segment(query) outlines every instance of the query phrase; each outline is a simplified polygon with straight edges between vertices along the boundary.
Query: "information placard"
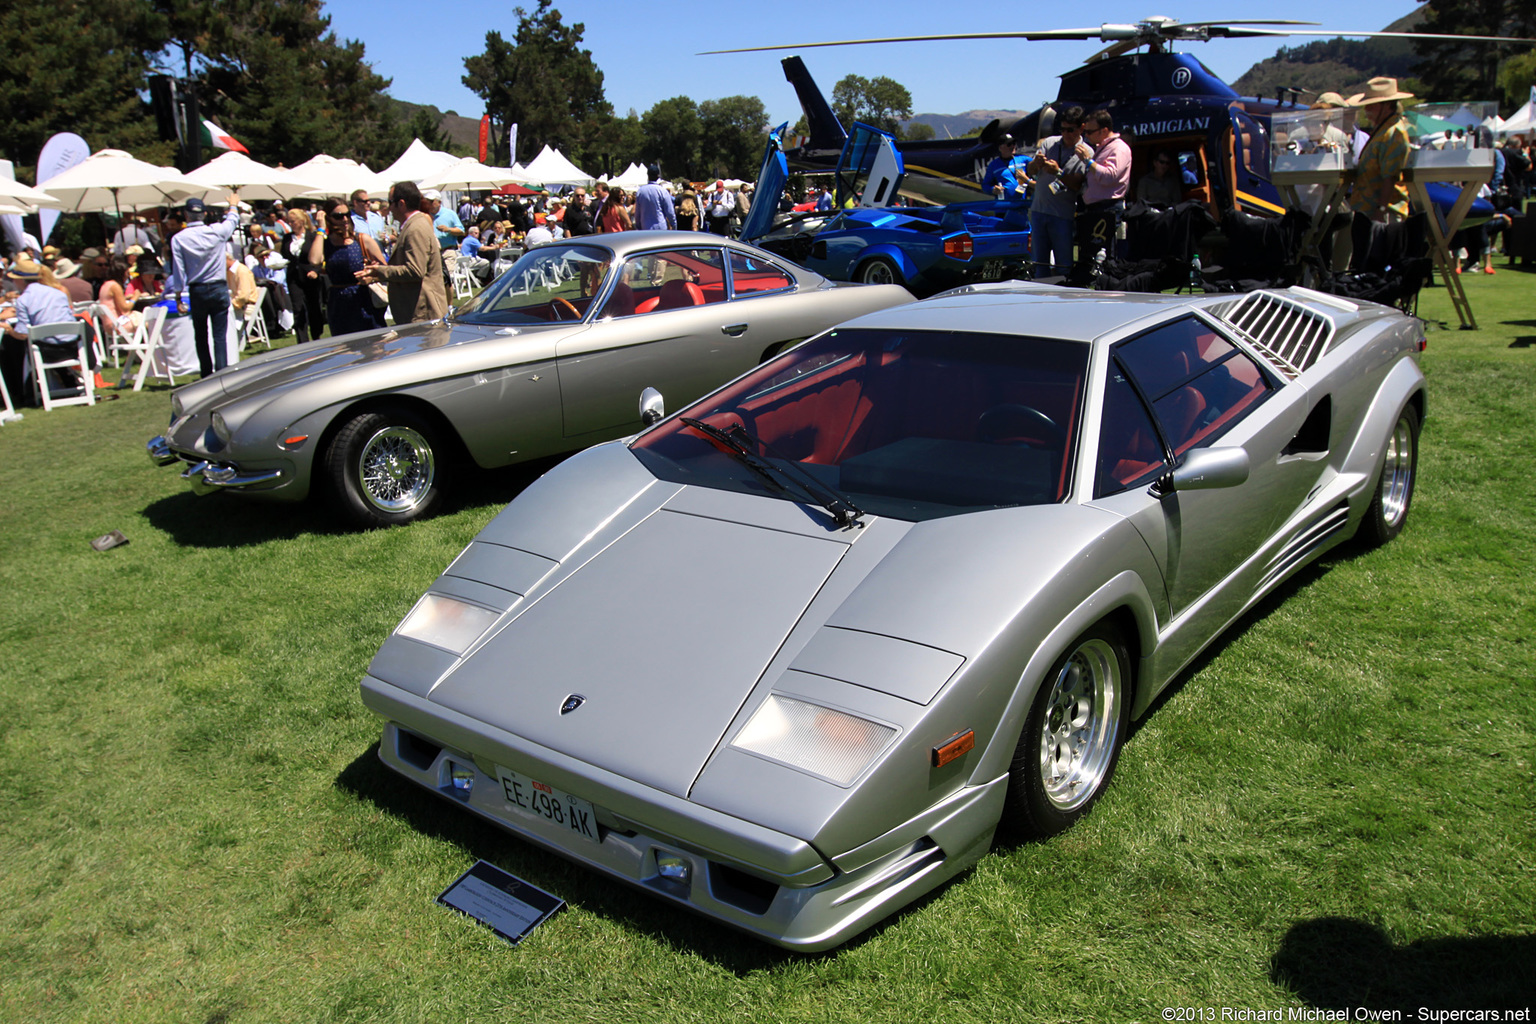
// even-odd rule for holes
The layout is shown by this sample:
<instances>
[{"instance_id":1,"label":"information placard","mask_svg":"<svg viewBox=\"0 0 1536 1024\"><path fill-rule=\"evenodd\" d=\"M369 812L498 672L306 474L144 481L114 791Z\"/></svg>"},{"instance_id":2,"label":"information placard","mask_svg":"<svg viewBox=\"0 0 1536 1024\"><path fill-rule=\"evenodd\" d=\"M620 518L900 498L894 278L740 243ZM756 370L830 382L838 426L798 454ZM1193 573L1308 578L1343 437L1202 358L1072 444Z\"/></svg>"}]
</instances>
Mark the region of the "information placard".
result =
<instances>
[{"instance_id":1,"label":"information placard","mask_svg":"<svg viewBox=\"0 0 1536 1024\"><path fill-rule=\"evenodd\" d=\"M563 901L481 859L440 894L437 902L486 924L497 936L515 946L533 930L565 905Z\"/></svg>"}]
</instances>

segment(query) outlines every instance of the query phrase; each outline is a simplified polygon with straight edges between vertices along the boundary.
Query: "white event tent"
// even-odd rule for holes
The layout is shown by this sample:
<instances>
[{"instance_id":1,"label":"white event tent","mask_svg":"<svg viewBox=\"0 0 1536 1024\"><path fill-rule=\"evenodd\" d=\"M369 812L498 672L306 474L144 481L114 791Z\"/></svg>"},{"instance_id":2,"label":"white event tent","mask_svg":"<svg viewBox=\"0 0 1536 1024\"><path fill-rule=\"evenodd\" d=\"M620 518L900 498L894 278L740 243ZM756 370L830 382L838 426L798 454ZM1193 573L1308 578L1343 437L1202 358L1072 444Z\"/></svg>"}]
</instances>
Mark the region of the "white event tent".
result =
<instances>
[{"instance_id":1,"label":"white event tent","mask_svg":"<svg viewBox=\"0 0 1536 1024\"><path fill-rule=\"evenodd\" d=\"M393 164L378 174L390 184L400 181L419 182L457 163L459 158L447 153L430 149L417 137Z\"/></svg>"},{"instance_id":2,"label":"white event tent","mask_svg":"<svg viewBox=\"0 0 1536 1024\"><path fill-rule=\"evenodd\" d=\"M293 168L289 172L312 186L302 194L312 197L337 197L346 196L357 189L365 189L371 192L387 190L388 182L381 176L373 173L366 166L345 158L335 158L325 154L319 154Z\"/></svg>"},{"instance_id":3,"label":"white event tent","mask_svg":"<svg viewBox=\"0 0 1536 1024\"><path fill-rule=\"evenodd\" d=\"M559 152L546 145L535 158L522 169L527 181L547 185L588 185L593 184L594 178L578 168Z\"/></svg>"}]
</instances>

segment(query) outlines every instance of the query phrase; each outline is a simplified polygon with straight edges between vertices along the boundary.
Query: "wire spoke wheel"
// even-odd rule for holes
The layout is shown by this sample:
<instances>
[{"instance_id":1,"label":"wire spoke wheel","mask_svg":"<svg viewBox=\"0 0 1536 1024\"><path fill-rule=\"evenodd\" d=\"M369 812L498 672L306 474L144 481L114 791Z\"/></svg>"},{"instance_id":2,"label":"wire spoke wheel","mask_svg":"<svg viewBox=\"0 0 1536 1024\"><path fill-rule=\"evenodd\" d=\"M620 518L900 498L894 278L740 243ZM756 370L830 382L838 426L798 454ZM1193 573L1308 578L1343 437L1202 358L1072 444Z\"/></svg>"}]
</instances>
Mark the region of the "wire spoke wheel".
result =
<instances>
[{"instance_id":1,"label":"wire spoke wheel","mask_svg":"<svg viewBox=\"0 0 1536 1024\"><path fill-rule=\"evenodd\" d=\"M377 509L389 513L403 513L415 509L429 492L435 477L435 459L430 445L420 433L410 428L396 425L379 430L364 445L358 459L358 475L364 498Z\"/></svg>"}]
</instances>

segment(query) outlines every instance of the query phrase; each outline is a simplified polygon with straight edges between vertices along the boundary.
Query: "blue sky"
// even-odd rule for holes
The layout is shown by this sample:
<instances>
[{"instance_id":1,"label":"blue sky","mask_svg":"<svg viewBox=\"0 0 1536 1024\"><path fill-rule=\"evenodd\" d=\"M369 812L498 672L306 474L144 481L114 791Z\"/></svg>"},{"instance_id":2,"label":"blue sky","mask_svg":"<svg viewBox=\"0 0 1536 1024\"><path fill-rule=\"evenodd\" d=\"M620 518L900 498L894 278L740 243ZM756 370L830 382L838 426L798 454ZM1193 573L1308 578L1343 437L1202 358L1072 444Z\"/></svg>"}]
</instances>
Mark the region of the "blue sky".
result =
<instances>
[{"instance_id":1,"label":"blue sky","mask_svg":"<svg viewBox=\"0 0 1536 1024\"><path fill-rule=\"evenodd\" d=\"M657 0L631 5L570 0L555 3L566 23L585 23L584 43L604 73L606 93L618 113L643 112L660 100L684 94L697 101L739 94L759 96L776 122L798 118L799 107L778 63L789 52L698 56L700 51L741 46L892 35L1080 27L1136 21L1157 13L1189 21L1275 17L1317 22L1331 30L1378 30L1417 7L1415 0L1366 0L1348 5L1320 0L1295 0L1281 7L1190 0L1178 6L1131 3L1016 5L970 3L954 9L930 0L877 0L873 3L779 0L771 4L702 4ZM970 109L1032 109L1056 95L1057 76L1103 47L1097 42L1027 42L1004 40L825 48L799 51L825 93L845 74L892 77L910 90L916 112L955 113ZM485 32L495 29L511 39L518 21L511 5L437 6L403 0L328 0L325 8L339 37L361 39L376 70L393 81L391 95L476 117L484 112L481 100L461 84L464 56L483 52ZM1213 72L1230 81L1284 42L1272 40L1219 40L1187 45ZM958 17L939 17L951 9Z\"/></svg>"}]
</instances>

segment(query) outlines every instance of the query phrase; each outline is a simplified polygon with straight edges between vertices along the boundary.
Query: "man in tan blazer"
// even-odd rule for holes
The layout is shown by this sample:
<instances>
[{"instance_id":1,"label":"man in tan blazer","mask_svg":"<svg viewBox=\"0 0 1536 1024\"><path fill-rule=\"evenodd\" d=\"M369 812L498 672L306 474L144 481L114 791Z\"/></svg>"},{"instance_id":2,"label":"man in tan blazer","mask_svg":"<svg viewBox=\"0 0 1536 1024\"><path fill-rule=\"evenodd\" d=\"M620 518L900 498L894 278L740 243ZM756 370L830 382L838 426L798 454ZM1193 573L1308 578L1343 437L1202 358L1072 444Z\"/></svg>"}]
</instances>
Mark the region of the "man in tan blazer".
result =
<instances>
[{"instance_id":1,"label":"man in tan blazer","mask_svg":"<svg viewBox=\"0 0 1536 1024\"><path fill-rule=\"evenodd\" d=\"M421 211L421 193L414 182L402 181L391 187L389 195L389 211L401 225L398 238L387 265L369 267L357 275L359 280L384 283L387 287L391 312L397 325L438 319L446 313L448 306L441 251L431 217Z\"/></svg>"}]
</instances>

